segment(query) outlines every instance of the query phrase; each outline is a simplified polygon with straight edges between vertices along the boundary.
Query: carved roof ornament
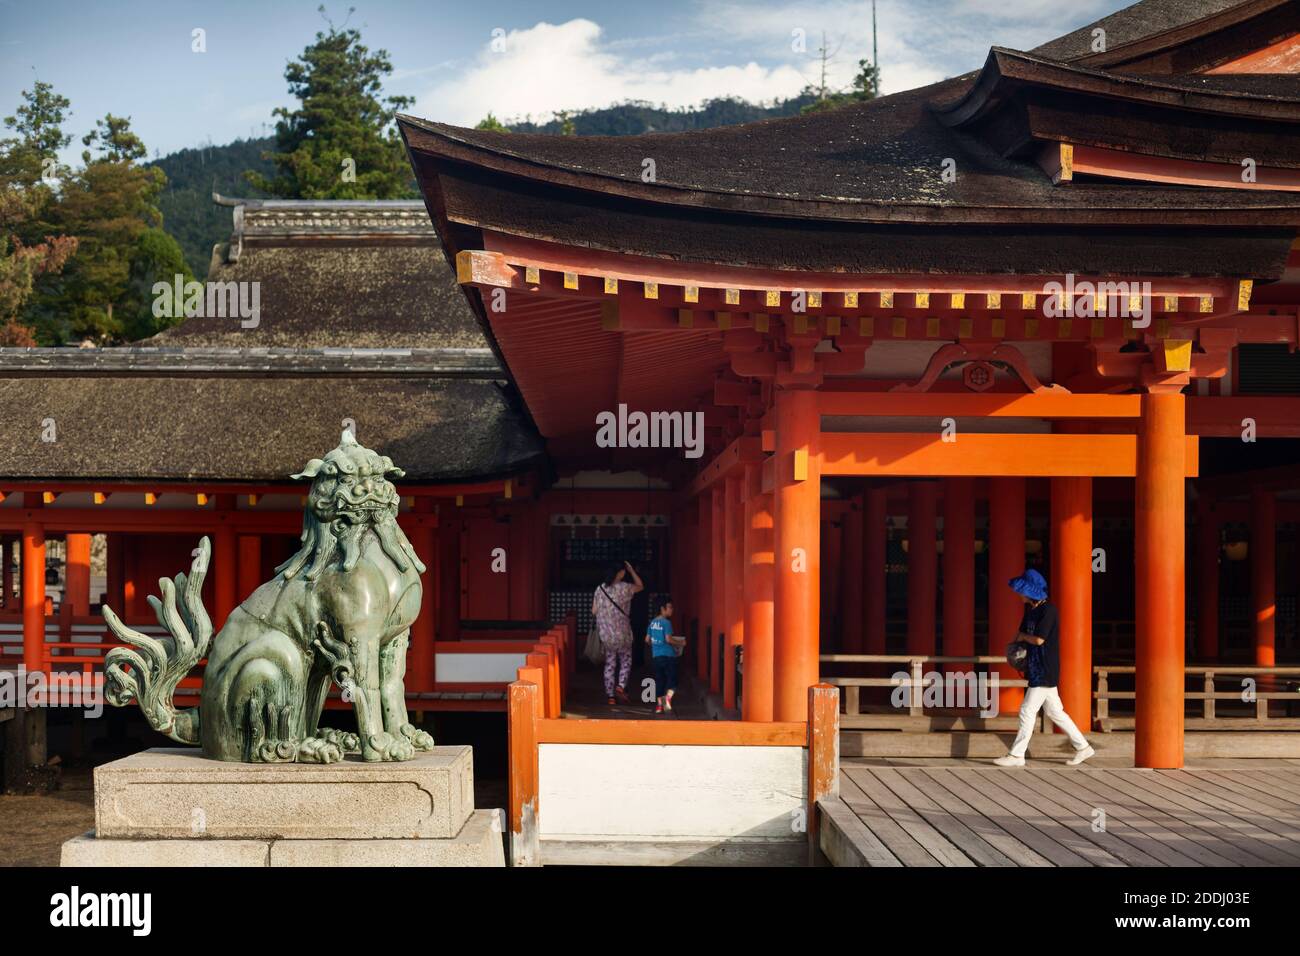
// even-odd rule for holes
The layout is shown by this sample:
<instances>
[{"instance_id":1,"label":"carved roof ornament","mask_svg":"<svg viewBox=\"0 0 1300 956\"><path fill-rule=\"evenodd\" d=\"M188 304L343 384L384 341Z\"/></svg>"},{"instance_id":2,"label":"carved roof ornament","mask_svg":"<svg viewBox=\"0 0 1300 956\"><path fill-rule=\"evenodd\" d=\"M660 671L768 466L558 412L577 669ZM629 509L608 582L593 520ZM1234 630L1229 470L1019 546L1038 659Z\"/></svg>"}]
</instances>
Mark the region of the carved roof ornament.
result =
<instances>
[{"instance_id":1,"label":"carved roof ornament","mask_svg":"<svg viewBox=\"0 0 1300 956\"><path fill-rule=\"evenodd\" d=\"M1037 394L1068 394L1070 390L1060 385L1045 385L1031 370L1022 352L1013 346L1003 343L950 343L939 348L933 353L924 373L918 381L912 384L898 384L890 391L926 393L949 367L973 363L991 373L993 368L1001 367L1017 376L1029 392ZM980 388L972 384L972 378L964 373L964 381L967 387L978 392L992 386L992 375Z\"/></svg>"}]
</instances>

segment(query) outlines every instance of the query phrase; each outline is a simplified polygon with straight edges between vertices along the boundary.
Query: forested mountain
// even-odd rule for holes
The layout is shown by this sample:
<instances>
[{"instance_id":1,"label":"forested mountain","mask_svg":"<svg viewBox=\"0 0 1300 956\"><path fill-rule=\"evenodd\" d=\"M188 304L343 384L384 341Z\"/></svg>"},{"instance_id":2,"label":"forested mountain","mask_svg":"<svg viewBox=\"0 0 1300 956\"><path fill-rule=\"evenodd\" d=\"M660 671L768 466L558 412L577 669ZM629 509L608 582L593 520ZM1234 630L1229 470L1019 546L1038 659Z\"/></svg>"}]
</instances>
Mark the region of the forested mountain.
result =
<instances>
[{"instance_id":1,"label":"forested mountain","mask_svg":"<svg viewBox=\"0 0 1300 956\"><path fill-rule=\"evenodd\" d=\"M273 137L238 140L225 146L207 146L179 151L153 162L166 173L168 183L158 202L164 217L164 228L177 239L196 277L206 277L213 244L226 240L232 227L230 209L213 204L211 197L214 191L227 196L265 198L243 175L248 169L269 177L274 174L273 165L261 155L276 148ZM506 123L505 127L513 131L561 134L567 131L580 135L631 135L655 132L677 132L743 123L797 114L817 98L809 92L765 107L734 98L712 99L697 109L672 109L636 102L566 114L542 125L525 120Z\"/></svg>"},{"instance_id":2,"label":"forested mountain","mask_svg":"<svg viewBox=\"0 0 1300 956\"><path fill-rule=\"evenodd\" d=\"M206 146L182 150L152 162L167 175L167 184L157 201L164 218L163 226L179 243L194 274L201 278L206 276L213 244L228 239L232 225L230 209L214 204L211 197L214 191L228 196L260 198L264 195L251 186L242 174L248 169L267 175L273 173L272 163L261 158L263 153L274 148L273 138L238 140L223 146Z\"/></svg>"},{"instance_id":3,"label":"forested mountain","mask_svg":"<svg viewBox=\"0 0 1300 956\"><path fill-rule=\"evenodd\" d=\"M522 132L564 133L567 120L574 135L633 135L657 132L679 132L745 123L771 118L795 115L817 100L815 93L808 91L799 96L766 106L755 104L736 98L721 98L708 101L698 108L669 109L642 102L629 102L610 107L569 113L543 124L526 121L511 121L504 124L510 130Z\"/></svg>"}]
</instances>

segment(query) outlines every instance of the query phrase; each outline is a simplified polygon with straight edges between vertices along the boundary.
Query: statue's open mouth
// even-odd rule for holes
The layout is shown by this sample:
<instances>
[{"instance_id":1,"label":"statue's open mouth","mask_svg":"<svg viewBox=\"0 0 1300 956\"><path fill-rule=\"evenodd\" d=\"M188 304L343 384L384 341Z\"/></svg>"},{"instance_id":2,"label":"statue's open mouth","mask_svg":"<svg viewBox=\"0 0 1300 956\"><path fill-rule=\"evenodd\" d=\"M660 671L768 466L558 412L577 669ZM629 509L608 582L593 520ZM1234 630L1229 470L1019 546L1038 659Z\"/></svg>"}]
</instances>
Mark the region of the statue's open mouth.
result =
<instances>
[{"instance_id":1,"label":"statue's open mouth","mask_svg":"<svg viewBox=\"0 0 1300 956\"><path fill-rule=\"evenodd\" d=\"M366 522L374 522L393 515L395 508L395 501L370 497L356 503L344 501L339 502L337 512L339 516L357 523Z\"/></svg>"}]
</instances>

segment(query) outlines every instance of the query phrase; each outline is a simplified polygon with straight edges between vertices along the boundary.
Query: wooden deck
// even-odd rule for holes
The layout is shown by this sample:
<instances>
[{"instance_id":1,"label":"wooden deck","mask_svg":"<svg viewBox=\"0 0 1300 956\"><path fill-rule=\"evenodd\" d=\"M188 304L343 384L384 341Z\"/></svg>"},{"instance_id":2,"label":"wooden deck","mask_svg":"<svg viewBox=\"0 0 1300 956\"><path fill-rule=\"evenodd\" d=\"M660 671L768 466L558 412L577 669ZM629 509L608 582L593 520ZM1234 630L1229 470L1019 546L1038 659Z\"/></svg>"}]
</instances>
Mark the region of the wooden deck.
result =
<instances>
[{"instance_id":1,"label":"wooden deck","mask_svg":"<svg viewBox=\"0 0 1300 956\"><path fill-rule=\"evenodd\" d=\"M1122 766L1046 766L1005 769L956 760L901 763L896 761L846 760L841 765L839 797L819 802L821 847L836 866L1300 866L1300 760L1213 761L1176 771L1140 770Z\"/></svg>"}]
</instances>

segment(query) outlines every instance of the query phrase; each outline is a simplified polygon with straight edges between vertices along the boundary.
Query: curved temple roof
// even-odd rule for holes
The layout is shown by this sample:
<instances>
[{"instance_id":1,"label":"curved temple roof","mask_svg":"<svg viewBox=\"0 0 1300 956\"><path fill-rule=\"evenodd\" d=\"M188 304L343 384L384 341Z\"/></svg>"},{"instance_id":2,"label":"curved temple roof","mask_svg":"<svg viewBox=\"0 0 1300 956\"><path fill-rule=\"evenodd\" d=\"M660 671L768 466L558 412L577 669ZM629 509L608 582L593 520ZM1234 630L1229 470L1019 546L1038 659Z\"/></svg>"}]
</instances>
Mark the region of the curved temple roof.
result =
<instances>
[{"instance_id":1,"label":"curved temple roof","mask_svg":"<svg viewBox=\"0 0 1300 956\"><path fill-rule=\"evenodd\" d=\"M994 47L982 71L834 111L688 133L614 137L572 137L466 130L402 115L398 120L431 211L452 251L475 247L477 229L627 254L787 269L859 272L958 271L1217 273L1277 277L1300 219L1300 190L1208 184L1186 189L1136 175L1123 182L1089 175L1062 188L1040 164L1037 149L1064 143L1235 166L1243 155L1272 170L1300 167L1300 76L1145 76L1108 72L1044 55L1087 57L1077 44L1059 41L1031 55ZM1219 29L1222 15L1243 22L1300 11L1299 0L1170 2L1147 0L1105 19L1114 50L1175 30L1194 38ZM1178 233L1197 225L1197 249ZM1022 245L1031 223L1033 247Z\"/></svg>"}]
</instances>

